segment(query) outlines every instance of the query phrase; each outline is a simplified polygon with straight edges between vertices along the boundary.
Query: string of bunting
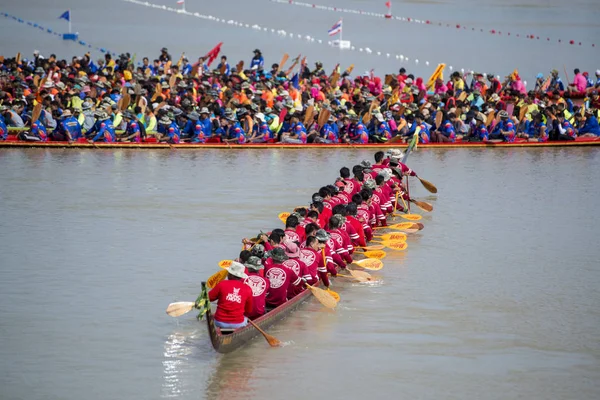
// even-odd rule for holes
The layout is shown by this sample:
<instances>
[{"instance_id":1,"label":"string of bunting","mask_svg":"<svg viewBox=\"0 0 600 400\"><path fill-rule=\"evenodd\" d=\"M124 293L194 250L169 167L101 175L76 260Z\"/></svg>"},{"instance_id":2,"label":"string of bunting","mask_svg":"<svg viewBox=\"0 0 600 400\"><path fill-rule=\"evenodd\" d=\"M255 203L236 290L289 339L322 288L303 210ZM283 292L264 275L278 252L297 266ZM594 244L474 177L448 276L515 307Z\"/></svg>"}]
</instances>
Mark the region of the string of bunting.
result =
<instances>
[{"instance_id":1,"label":"string of bunting","mask_svg":"<svg viewBox=\"0 0 600 400\"><path fill-rule=\"evenodd\" d=\"M62 39L62 34L51 28L48 28L41 25L32 21L28 21L13 15L4 12L0 12L0 16L16 21L17 23L21 23L38 29L42 32L56 36ZM84 47L98 51L102 53L107 53L112 55L116 57L118 55L115 53L110 51L103 47L99 47L91 44L82 40L74 41L74 42Z\"/></svg>"},{"instance_id":2,"label":"string of bunting","mask_svg":"<svg viewBox=\"0 0 600 400\"><path fill-rule=\"evenodd\" d=\"M312 43L332 46L333 42L319 39L314 36L288 32L285 30L272 28L255 24L246 23L241 21L216 17L212 15L201 14L197 12L186 11L185 9L171 7L160 4L154 4L146 1L136 0L122 0L129 3L184 15L240 28L251 29L265 33L272 34L291 39L301 40ZM369 47L360 47L353 46L343 51L356 51L361 53L379 57L394 58L400 61L400 64L412 62L416 65L419 65L421 61L417 58L413 58L400 54L395 54L388 52L374 50ZM460 68L461 73L473 73L472 68ZM424 61L425 66L434 65L438 65L428 61ZM449 65L447 70L453 71L454 67Z\"/></svg>"},{"instance_id":3,"label":"string of bunting","mask_svg":"<svg viewBox=\"0 0 600 400\"><path fill-rule=\"evenodd\" d=\"M527 39L543 40L545 37L535 34L526 34L511 32L506 32L496 29L488 29L469 27L459 23L449 23L402 16L390 16L383 13L379 13L368 11L336 7L296 1L290 0L270 0L271 2L291 5L326 11L332 11L338 13L346 13L358 15L389 19L406 23L422 24L449 28L482 33L487 33L492 35L505 36ZM546 37L546 41L564 44L583 46L584 42L573 40L564 40L560 38L554 38ZM591 43L591 47L595 47L595 43Z\"/></svg>"}]
</instances>

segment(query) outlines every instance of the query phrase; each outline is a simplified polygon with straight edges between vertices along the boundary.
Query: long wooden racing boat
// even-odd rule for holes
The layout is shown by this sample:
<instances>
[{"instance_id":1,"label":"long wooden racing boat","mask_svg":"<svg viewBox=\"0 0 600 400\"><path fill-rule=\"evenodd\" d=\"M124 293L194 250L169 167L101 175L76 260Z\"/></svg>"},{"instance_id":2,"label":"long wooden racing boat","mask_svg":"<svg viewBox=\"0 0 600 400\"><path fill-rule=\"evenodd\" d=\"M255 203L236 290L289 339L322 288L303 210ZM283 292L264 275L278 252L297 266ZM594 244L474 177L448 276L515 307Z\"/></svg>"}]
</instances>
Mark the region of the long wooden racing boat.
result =
<instances>
[{"instance_id":1,"label":"long wooden racing boat","mask_svg":"<svg viewBox=\"0 0 600 400\"><path fill-rule=\"evenodd\" d=\"M216 351L223 354L232 352L250 341L260 334L256 328L249 324L245 327L233 330L217 328L214 323L214 318L209 306L205 315L207 322L208 331L210 336L212 345ZM253 321L257 325L262 329L266 330L274 324L283 319L311 296L310 290L305 290L290 300ZM202 281L202 286L203 292L206 288L206 283Z\"/></svg>"},{"instance_id":2,"label":"long wooden racing boat","mask_svg":"<svg viewBox=\"0 0 600 400\"><path fill-rule=\"evenodd\" d=\"M172 144L151 142L135 143L118 142L114 143L107 143L97 142L92 144L85 141L80 141L71 143L58 141L38 142L31 142L12 139L10 134L8 140L0 142L0 148L20 147L59 148L101 148L105 149L114 148L147 149L218 149L311 149L361 149L365 148L376 149L405 146L401 143L336 144L297 144L275 143L262 143L234 144L216 143L194 144L190 143ZM595 138L579 138L571 141L560 141L538 142L518 141L510 143L474 142L439 143L419 144L418 148L439 149L478 148L519 148L526 147L535 148L558 147L589 146L600 146L600 140Z\"/></svg>"}]
</instances>

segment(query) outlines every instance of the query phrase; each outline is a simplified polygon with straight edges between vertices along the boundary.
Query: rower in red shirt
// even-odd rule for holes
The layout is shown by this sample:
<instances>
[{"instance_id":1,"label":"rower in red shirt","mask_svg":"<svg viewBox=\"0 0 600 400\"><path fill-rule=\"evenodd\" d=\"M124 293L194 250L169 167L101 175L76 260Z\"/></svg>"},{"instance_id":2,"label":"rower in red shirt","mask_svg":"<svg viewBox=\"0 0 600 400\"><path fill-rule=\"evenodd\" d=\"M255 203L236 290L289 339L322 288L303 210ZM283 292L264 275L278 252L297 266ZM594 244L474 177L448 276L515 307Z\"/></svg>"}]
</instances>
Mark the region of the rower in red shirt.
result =
<instances>
[{"instance_id":1,"label":"rower in red shirt","mask_svg":"<svg viewBox=\"0 0 600 400\"><path fill-rule=\"evenodd\" d=\"M228 279L220 282L208 293L210 302L218 301L214 319L215 325L220 328L235 329L243 327L247 325L247 319L245 315L249 315L253 312L252 295L252 291L249 286L245 285L244 280L249 276L244 272L245 266L235 261L227 268L228 274Z\"/></svg>"},{"instance_id":2,"label":"rower in red shirt","mask_svg":"<svg viewBox=\"0 0 600 400\"><path fill-rule=\"evenodd\" d=\"M335 251L341 256L344 261L348 264L354 262L348 250L352 245L349 237L341 228L344 222L344 217L339 214L334 214L330 219L329 224L329 228L328 232L330 235L332 240L335 244Z\"/></svg>"},{"instance_id":3,"label":"rower in red shirt","mask_svg":"<svg viewBox=\"0 0 600 400\"><path fill-rule=\"evenodd\" d=\"M360 185L356 186L354 180L353 182L350 178L350 170L346 167L344 167L340 169L340 178L344 185L344 191L350 198L356 193L360 190Z\"/></svg>"},{"instance_id":4,"label":"rower in red shirt","mask_svg":"<svg viewBox=\"0 0 600 400\"><path fill-rule=\"evenodd\" d=\"M270 287L270 282L261 275L264 268L261 259L255 256L250 256L244 264L248 272L248 276L244 283L252 289L252 312L248 314L248 318L253 320L265 314L266 296Z\"/></svg>"},{"instance_id":5,"label":"rower in red shirt","mask_svg":"<svg viewBox=\"0 0 600 400\"><path fill-rule=\"evenodd\" d=\"M338 246L331 237L329 233L323 229L320 229L315 233L315 237L321 242L326 244L322 251L322 256L325 260L327 270L331 275L336 276L337 274L337 267L344 268L346 267L346 264L340 255L337 251Z\"/></svg>"},{"instance_id":6,"label":"rower in red shirt","mask_svg":"<svg viewBox=\"0 0 600 400\"><path fill-rule=\"evenodd\" d=\"M268 236L265 234L261 234L259 237L263 242L264 247L267 252L269 252L276 248L283 248L282 240L285 236L285 232L281 229L274 229ZM263 261L263 265L267 268L272 261L269 257Z\"/></svg>"},{"instance_id":7,"label":"rower in red shirt","mask_svg":"<svg viewBox=\"0 0 600 400\"><path fill-rule=\"evenodd\" d=\"M270 308L274 308L285 303L288 299L288 293L290 290L290 286L298 286L302 284L302 281L295 272L282 264L288 258L283 248L277 247L270 252L270 257L273 262L268 264L265 269L265 277L270 281L270 289L266 298L266 305Z\"/></svg>"},{"instance_id":8,"label":"rower in red shirt","mask_svg":"<svg viewBox=\"0 0 600 400\"><path fill-rule=\"evenodd\" d=\"M375 161L375 165L374 163L371 168L372 170L375 174L379 174L384 168L388 168L383 163L383 161L385 154L383 151L379 151L375 153L374 157Z\"/></svg>"},{"instance_id":9,"label":"rower in red shirt","mask_svg":"<svg viewBox=\"0 0 600 400\"><path fill-rule=\"evenodd\" d=\"M357 211L357 207L356 203L352 202L346 206L347 215L346 218L348 223L350 223L355 230L358 237L356 240L352 239L354 246L367 247L366 240L363 224L358 220Z\"/></svg>"},{"instance_id":10,"label":"rower in red shirt","mask_svg":"<svg viewBox=\"0 0 600 400\"><path fill-rule=\"evenodd\" d=\"M294 215L290 215L286 220L286 224L284 232L285 233L285 237L288 241L295 242L299 244L305 241L305 237L301 236L298 228L299 226L299 221L298 217Z\"/></svg>"},{"instance_id":11,"label":"rower in red shirt","mask_svg":"<svg viewBox=\"0 0 600 400\"><path fill-rule=\"evenodd\" d=\"M334 215L338 214L343 217L343 223L340 229L343 233L343 234L347 236L349 244L347 247L349 254L352 255L354 251L354 245L359 238L359 236L356 230L352 224L348 221L346 217L348 213L346 209L348 205L339 205L333 208Z\"/></svg>"},{"instance_id":12,"label":"rower in red shirt","mask_svg":"<svg viewBox=\"0 0 600 400\"><path fill-rule=\"evenodd\" d=\"M325 246L325 242L320 242L316 236L308 236L305 245L307 246L301 249L299 258L307 267L307 273L302 277L308 284L313 285L317 283L320 279L327 288L330 284L327 272L322 255L322 251Z\"/></svg>"},{"instance_id":13,"label":"rower in red shirt","mask_svg":"<svg viewBox=\"0 0 600 400\"><path fill-rule=\"evenodd\" d=\"M307 275L309 275L308 268L304 262L300 258L300 247L294 242L288 240L284 240L285 252L288 258L287 260L283 261L283 265L289 268L296 273L299 277L303 279ZM302 284L298 286L290 286L288 294L288 299L292 298L300 293L306 289Z\"/></svg>"},{"instance_id":14,"label":"rower in red shirt","mask_svg":"<svg viewBox=\"0 0 600 400\"><path fill-rule=\"evenodd\" d=\"M366 241L371 241L373 236L371 227L370 223L371 217L371 213L367 204L364 204L362 195L358 193L353 196L352 200L356 205L357 210L356 217L361 224L363 229Z\"/></svg>"},{"instance_id":15,"label":"rower in red shirt","mask_svg":"<svg viewBox=\"0 0 600 400\"><path fill-rule=\"evenodd\" d=\"M329 219L332 215L331 210L324 207L324 203L322 202L322 198L317 195L313 197L313 202L311 205L311 211L316 211L319 213L318 222L319 226L323 227L327 226Z\"/></svg>"}]
</instances>

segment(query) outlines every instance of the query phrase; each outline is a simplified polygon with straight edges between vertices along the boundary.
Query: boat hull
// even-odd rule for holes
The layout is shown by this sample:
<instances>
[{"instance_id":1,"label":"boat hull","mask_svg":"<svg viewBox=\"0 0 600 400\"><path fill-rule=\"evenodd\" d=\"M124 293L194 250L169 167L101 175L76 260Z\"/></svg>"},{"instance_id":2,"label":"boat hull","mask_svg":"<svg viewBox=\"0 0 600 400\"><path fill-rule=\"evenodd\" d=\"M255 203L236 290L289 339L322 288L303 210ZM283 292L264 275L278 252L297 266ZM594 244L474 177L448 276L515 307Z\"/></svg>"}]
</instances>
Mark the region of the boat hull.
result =
<instances>
[{"instance_id":1,"label":"boat hull","mask_svg":"<svg viewBox=\"0 0 600 400\"><path fill-rule=\"evenodd\" d=\"M207 326L213 348L219 353L226 354L234 351L243 346L261 334L256 328L249 324L245 327L236 330L228 334L223 334L219 328L215 326L214 319L210 308L206 313ZM306 290L284 304L272 310L261 317L252 321L262 329L266 330L289 315L294 310L311 296L310 290ZM204 281L201 285L205 286Z\"/></svg>"},{"instance_id":2,"label":"boat hull","mask_svg":"<svg viewBox=\"0 0 600 400\"><path fill-rule=\"evenodd\" d=\"M112 148L147 149L188 149L192 150L219 149L331 149L362 149L366 148L379 149L394 147L405 146L405 144L399 143L339 144L296 144L274 143L262 144L256 143L239 145L235 144L214 143L198 144L187 143L177 144L171 144L151 142L137 143L104 143L98 142L93 144L85 142L76 142L72 143L55 141L43 142L32 142L13 140L0 141L0 148L30 147L47 148L88 148L92 149L99 148L107 149ZM524 147L535 148L558 147L589 146L600 146L600 140L583 138L571 141L529 142L525 141L510 143L470 142L440 143L418 144L418 148L437 149L483 148L520 148Z\"/></svg>"}]
</instances>

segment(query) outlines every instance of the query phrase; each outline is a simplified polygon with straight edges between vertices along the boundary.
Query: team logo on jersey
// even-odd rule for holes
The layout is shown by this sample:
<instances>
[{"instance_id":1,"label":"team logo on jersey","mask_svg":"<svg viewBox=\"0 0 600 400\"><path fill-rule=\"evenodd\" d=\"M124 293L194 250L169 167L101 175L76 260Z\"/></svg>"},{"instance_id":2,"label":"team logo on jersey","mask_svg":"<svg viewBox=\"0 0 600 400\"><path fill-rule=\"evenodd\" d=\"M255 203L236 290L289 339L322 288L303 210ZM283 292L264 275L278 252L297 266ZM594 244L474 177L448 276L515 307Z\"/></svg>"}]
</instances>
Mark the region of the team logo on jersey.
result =
<instances>
[{"instance_id":1,"label":"team logo on jersey","mask_svg":"<svg viewBox=\"0 0 600 400\"><path fill-rule=\"evenodd\" d=\"M295 232L286 230L285 233L286 238L291 241L294 242L300 242L300 236Z\"/></svg>"},{"instance_id":2,"label":"team logo on jersey","mask_svg":"<svg viewBox=\"0 0 600 400\"><path fill-rule=\"evenodd\" d=\"M300 252L300 260L304 262L306 265L311 266L315 262L316 258L316 256L314 252L306 249L302 249Z\"/></svg>"},{"instance_id":3,"label":"team logo on jersey","mask_svg":"<svg viewBox=\"0 0 600 400\"><path fill-rule=\"evenodd\" d=\"M346 184L344 190L347 193L352 193L354 190L354 183L351 181L346 181Z\"/></svg>"},{"instance_id":4,"label":"team logo on jersey","mask_svg":"<svg viewBox=\"0 0 600 400\"><path fill-rule=\"evenodd\" d=\"M331 238L336 241L339 245L341 247L343 247L343 240L342 236L338 233L334 232L330 232Z\"/></svg>"},{"instance_id":5,"label":"team logo on jersey","mask_svg":"<svg viewBox=\"0 0 600 400\"><path fill-rule=\"evenodd\" d=\"M289 260L285 260L282 264L287 267L294 271L296 274L296 275L300 276L300 266L298 262L298 261L291 259L287 259Z\"/></svg>"},{"instance_id":6,"label":"team logo on jersey","mask_svg":"<svg viewBox=\"0 0 600 400\"><path fill-rule=\"evenodd\" d=\"M252 289L253 298L261 295L265 292L266 288L266 282L262 277L255 275L249 275L245 283Z\"/></svg>"},{"instance_id":7,"label":"team logo on jersey","mask_svg":"<svg viewBox=\"0 0 600 400\"><path fill-rule=\"evenodd\" d=\"M233 293L229 293L226 297L226 300L229 301L234 302L241 303L241 295L239 294L240 288L233 288Z\"/></svg>"},{"instance_id":8,"label":"team logo on jersey","mask_svg":"<svg viewBox=\"0 0 600 400\"><path fill-rule=\"evenodd\" d=\"M285 282L287 277L286 272L282 269L277 267L273 267L268 270L265 276L269 279L271 286L272 289L276 289L282 287Z\"/></svg>"}]
</instances>

